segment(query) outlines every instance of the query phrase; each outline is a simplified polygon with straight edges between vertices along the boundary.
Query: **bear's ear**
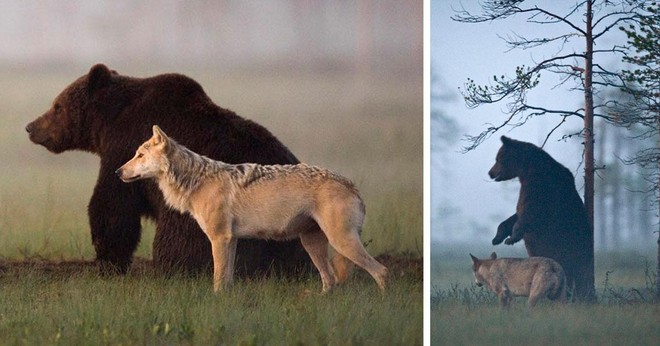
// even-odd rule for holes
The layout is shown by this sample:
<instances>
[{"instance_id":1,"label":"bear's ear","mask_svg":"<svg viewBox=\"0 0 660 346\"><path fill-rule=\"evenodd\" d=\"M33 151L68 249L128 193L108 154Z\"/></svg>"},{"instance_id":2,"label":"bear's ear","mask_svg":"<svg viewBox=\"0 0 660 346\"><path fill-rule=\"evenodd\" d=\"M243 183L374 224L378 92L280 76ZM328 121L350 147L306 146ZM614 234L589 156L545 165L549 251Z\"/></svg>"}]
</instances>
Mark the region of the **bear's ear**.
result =
<instances>
[{"instance_id":1,"label":"bear's ear","mask_svg":"<svg viewBox=\"0 0 660 346\"><path fill-rule=\"evenodd\" d=\"M91 91L95 91L100 89L108 85L110 81L112 72L103 64L95 64L90 70L88 74L88 89Z\"/></svg>"},{"instance_id":2,"label":"bear's ear","mask_svg":"<svg viewBox=\"0 0 660 346\"><path fill-rule=\"evenodd\" d=\"M510 144L512 140L509 138L505 136L501 136L501 139L502 143L506 145L506 144Z\"/></svg>"},{"instance_id":3,"label":"bear's ear","mask_svg":"<svg viewBox=\"0 0 660 346\"><path fill-rule=\"evenodd\" d=\"M495 252L493 252L490 257L490 259L494 259L493 260L497 258L497 256Z\"/></svg>"}]
</instances>

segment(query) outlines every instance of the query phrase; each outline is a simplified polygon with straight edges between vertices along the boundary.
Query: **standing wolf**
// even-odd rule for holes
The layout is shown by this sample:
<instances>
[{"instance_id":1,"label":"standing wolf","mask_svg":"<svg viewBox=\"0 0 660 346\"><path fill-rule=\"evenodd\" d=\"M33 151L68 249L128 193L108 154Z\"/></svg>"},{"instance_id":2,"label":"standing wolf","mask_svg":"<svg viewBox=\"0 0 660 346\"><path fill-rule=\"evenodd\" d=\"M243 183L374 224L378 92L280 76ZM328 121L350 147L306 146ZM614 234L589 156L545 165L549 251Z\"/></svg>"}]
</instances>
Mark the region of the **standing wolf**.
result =
<instances>
[{"instance_id":1,"label":"standing wolf","mask_svg":"<svg viewBox=\"0 0 660 346\"><path fill-rule=\"evenodd\" d=\"M504 258L498 259L494 251L489 259L481 260L470 254L473 263L472 268L477 286L485 285L497 294L503 307L508 307L512 296L528 296L528 307L532 308L542 297L547 297L551 300L558 300L562 303L566 303L566 278L562 267L554 260L542 257L518 258Z\"/></svg>"},{"instance_id":2,"label":"standing wolf","mask_svg":"<svg viewBox=\"0 0 660 346\"><path fill-rule=\"evenodd\" d=\"M335 250L338 263L345 263L347 258L369 272L381 289L385 288L387 269L366 252L359 237L365 214L364 204L353 184L348 180L327 170L302 164L265 166L254 164L231 165L196 154L172 140L157 126L153 126L153 136L139 147L134 157L115 172L125 183L142 179L155 178L167 204L178 211L191 213L211 242L214 267L214 290L217 291L232 284L237 238L256 238L276 240L288 240L298 237L320 273L323 286L322 292L327 292L333 287L337 278L345 278L345 272L335 274L328 257L328 242ZM347 266L336 266L342 272Z\"/></svg>"}]
</instances>

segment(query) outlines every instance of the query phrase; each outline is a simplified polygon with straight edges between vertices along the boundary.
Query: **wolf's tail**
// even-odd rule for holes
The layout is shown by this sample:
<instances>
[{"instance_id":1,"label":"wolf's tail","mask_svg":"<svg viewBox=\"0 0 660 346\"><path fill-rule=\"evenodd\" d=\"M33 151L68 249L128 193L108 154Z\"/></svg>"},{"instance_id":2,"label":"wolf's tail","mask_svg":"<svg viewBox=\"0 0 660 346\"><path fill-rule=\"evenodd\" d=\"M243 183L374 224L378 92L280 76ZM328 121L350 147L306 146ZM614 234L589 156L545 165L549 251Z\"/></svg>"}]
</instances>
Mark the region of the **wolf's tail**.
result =
<instances>
[{"instance_id":1,"label":"wolf's tail","mask_svg":"<svg viewBox=\"0 0 660 346\"><path fill-rule=\"evenodd\" d=\"M336 283L339 284L343 283L347 279L351 272L354 266L353 262L347 258L336 251L335 250L332 259L332 265L334 270L335 278Z\"/></svg>"}]
</instances>

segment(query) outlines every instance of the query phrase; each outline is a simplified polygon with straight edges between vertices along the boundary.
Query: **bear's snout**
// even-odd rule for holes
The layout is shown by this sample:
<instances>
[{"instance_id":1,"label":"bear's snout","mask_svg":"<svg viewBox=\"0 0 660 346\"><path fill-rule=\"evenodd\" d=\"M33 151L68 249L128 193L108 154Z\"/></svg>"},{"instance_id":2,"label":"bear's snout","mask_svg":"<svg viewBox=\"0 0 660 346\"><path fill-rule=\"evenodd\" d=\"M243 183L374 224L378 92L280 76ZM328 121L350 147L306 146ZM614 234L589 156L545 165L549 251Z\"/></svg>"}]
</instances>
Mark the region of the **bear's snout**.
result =
<instances>
[{"instance_id":1,"label":"bear's snout","mask_svg":"<svg viewBox=\"0 0 660 346\"><path fill-rule=\"evenodd\" d=\"M49 148L47 144L51 139L45 131L41 130L39 125L36 120L26 125L25 129L28 134L30 140L34 143L43 145Z\"/></svg>"},{"instance_id":2,"label":"bear's snout","mask_svg":"<svg viewBox=\"0 0 660 346\"><path fill-rule=\"evenodd\" d=\"M47 124L43 117L39 117L26 125L25 129L29 137L34 143L38 144L42 144L46 141L53 138L53 132L51 129L47 128Z\"/></svg>"},{"instance_id":3,"label":"bear's snout","mask_svg":"<svg viewBox=\"0 0 660 346\"><path fill-rule=\"evenodd\" d=\"M488 172L489 177L497 181L497 177L499 176L499 171L498 171L496 166L493 166Z\"/></svg>"}]
</instances>

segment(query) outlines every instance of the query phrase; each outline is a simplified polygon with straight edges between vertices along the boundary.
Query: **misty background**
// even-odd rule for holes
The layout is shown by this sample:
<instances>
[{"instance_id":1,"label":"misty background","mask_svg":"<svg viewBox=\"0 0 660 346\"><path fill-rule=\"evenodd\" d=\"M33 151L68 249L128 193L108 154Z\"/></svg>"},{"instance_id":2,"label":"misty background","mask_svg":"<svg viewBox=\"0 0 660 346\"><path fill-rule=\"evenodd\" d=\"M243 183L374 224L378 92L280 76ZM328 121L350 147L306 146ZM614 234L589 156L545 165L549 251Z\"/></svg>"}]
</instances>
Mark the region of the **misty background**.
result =
<instances>
[{"instance_id":1,"label":"misty background","mask_svg":"<svg viewBox=\"0 0 660 346\"><path fill-rule=\"evenodd\" d=\"M245 0L241 1L121 0L114 1L6 0L0 2L0 147L0 258L65 257L89 259L94 257L86 211L98 172L98 156L76 151L55 155L29 141L25 125L49 109L54 98L69 84L89 71L91 66L101 62L123 75L141 78L172 72L184 74L198 81L214 102L270 129L302 162L327 167L355 181L368 207L363 240L372 241L368 250L373 253L408 253L421 256L423 237L423 1L415 0L324 1L320 0ZM151 233L145 232L136 256L151 257Z\"/></svg>"},{"instance_id":2,"label":"misty background","mask_svg":"<svg viewBox=\"0 0 660 346\"><path fill-rule=\"evenodd\" d=\"M463 153L464 135L477 135L490 124L500 124L505 118L504 103L468 109L459 91L470 77L479 85L484 85L496 75L513 75L516 66L529 65L558 53L556 45L527 50L510 50L499 36L512 37L516 33L528 37L545 37L565 28L546 25L531 25L524 22L524 15L498 21L476 24L459 23L450 19L456 9L464 7L472 12L479 13L478 3L458 0L442 1L431 0L431 254L441 254L456 249L468 248L484 258L493 251L526 256L522 241L512 247L502 245L494 246L490 244L499 223L514 213L520 185L517 179L499 183L491 181L487 173L494 162L496 153L501 144L499 137L504 135L541 146L552 128L561 122L561 118L549 115L533 118L521 128L506 127L485 141L474 151ZM632 139L634 132L604 124L596 120L596 165L606 169L597 171L595 205L595 250L648 250L654 247L658 229L657 206L653 206L654 195L642 192L649 187L639 167L624 165L622 161L631 156L642 144ZM565 139L561 137L578 131L583 127L582 118L572 117L545 142L544 150L573 172L579 194L583 195L582 137ZM578 109L584 100L581 92L566 92L565 87L553 88L561 80L553 75L543 75L539 87L529 94L529 103L542 105L554 109ZM620 57L613 56L597 63L616 69L621 67ZM564 52L583 52L580 40L575 40L577 46L565 45ZM545 8L556 9L572 4L542 3ZM625 43L625 35L617 33L610 39ZM607 97L619 97L613 90ZM583 62L575 61L574 66L580 66Z\"/></svg>"},{"instance_id":3,"label":"misty background","mask_svg":"<svg viewBox=\"0 0 660 346\"><path fill-rule=\"evenodd\" d=\"M422 1L362 1L356 2L305 0L183 1L179 0L161 0L71 1L3 0L0 7L0 64L18 67L72 65L88 66L93 62L101 60L114 65L170 65L191 64L222 69L265 69L286 66L293 69L320 70L335 70L350 69L379 74L388 73L404 74L419 70L423 45L421 32L422 18Z\"/></svg>"}]
</instances>

